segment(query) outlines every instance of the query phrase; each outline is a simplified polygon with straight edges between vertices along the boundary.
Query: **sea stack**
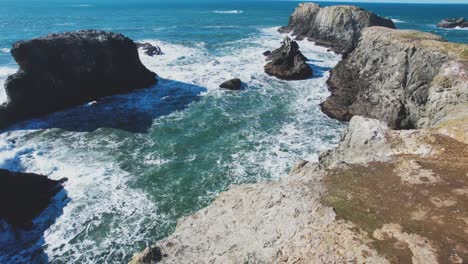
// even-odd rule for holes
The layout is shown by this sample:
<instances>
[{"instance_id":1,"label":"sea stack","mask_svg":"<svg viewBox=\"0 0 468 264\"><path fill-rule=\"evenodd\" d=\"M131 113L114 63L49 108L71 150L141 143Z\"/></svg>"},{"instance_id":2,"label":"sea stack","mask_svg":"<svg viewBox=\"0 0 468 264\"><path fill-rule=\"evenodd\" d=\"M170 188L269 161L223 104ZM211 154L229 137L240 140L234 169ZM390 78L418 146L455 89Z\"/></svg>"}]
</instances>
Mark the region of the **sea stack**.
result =
<instances>
[{"instance_id":1,"label":"sea stack","mask_svg":"<svg viewBox=\"0 0 468 264\"><path fill-rule=\"evenodd\" d=\"M156 74L148 70L141 62L139 58L136 44L130 39L120 34L94 30L81 31L49 35L27 41L21 41L14 44L11 53L19 66L18 72L8 77L5 83L5 90L9 100L0 107L0 128L3 128L15 122L96 100L102 97L131 91L137 89L150 87L156 84Z\"/></svg>"},{"instance_id":2,"label":"sea stack","mask_svg":"<svg viewBox=\"0 0 468 264\"><path fill-rule=\"evenodd\" d=\"M288 80L300 80L309 78L313 76L313 72L311 68L307 65L306 61L308 60L299 50L299 45L288 37L285 37L282 43L282 46L268 54L266 60L269 61L265 66L265 72L270 75L275 76L281 79Z\"/></svg>"},{"instance_id":3,"label":"sea stack","mask_svg":"<svg viewBox=\"0 0 468 264\"><path fill-rule=\"evenodd\" d=\"M56 194L62 190L62 184L67 180L64 179L57 181L49 179L45 176L29 173L21 173L11 172L7 170L0 169L0 219L3 219L13 226L19 228L27 228L31 226L31 221L41 213L45 209L49 206L51 200Z\"/></svg>"},{"instance_id":4,"label":"sea stack","mask_svg":"<svg viewBox=\"0 0 468 264\"><path fill-rule=\"evenodd\" d=\"M320 5L312 3L301 3L290 17L288 26L282 27L278 30L283 33L287 33L291 32L298 39L302 39L307 38L308 40L316 42L316 44L327 47L336 52L344 54L351 52L356 47L363 30L365 27L379 26L391 28L396 28L391 19L381 17L371 12L355 6L332 6L321 8Z\"/></svg>"},{"instance_id":5,"label":"sea stack","mask_svg":"<svg viewBox=\"0 0 468 264\"><path fill-rule=\"evenodd\" d=\"M467 28L468 26L468 21L464 20L466 19L462 17L463 18L459 18L445 19L443 20L437 24L437 27L444 28Z\"/></svg>"}]
</instances>

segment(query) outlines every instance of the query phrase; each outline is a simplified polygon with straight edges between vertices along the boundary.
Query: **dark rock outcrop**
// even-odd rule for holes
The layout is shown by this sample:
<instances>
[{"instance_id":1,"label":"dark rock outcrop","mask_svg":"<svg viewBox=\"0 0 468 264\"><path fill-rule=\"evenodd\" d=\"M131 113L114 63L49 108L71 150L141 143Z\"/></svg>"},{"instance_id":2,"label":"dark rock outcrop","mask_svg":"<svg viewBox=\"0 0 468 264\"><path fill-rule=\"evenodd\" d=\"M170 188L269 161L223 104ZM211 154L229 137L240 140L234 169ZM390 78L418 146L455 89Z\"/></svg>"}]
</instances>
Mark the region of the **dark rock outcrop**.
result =
<instances>
[{"instance_id":1,"label":"dark rock outcrop","mask_svg":"<svg viewBox=\"0 0 468 264\"><path fill-rule=\"evenodd\" d=\"M348 122L353 116L358 115L378 119L388 124L391 129L431 127L457 117L458 121L467 118L466 113L468 98L468 45L447 42L440 37L432 34L415 31L390 29L381 27L372 27L364 30L361 40L357 48L334 68L328 82L332 94L322 105L322 110L331 117Z\"/></svg>"},{"instance_id":2,"label":"dark rock outcrop","mask_svg":"<svg viewBox=\"0 0 468 264\"><path fill-rule=\"evenodd\" d=\"M468 26L468 21L467 21L462 17L463 18L459 18L445 19L443 20L437 24L437 27L444 28L458 28L456 27L463 28L467 28Z\"/></svg>"},{"instance_id":3,"label":"dark rock outcrop","mask_svg":"<svg viewBox=\"0 0 468 264\"><path fill-rule=\"evenodd\" d=\"M299 50L299 46L296 41L292 41L289 37L285 37L280 48L273 51L268 55L266 60L269 61L265 66L265 72L270 75L275 76L281 79L288 80L300 80L309 78L313 76L313 72L311 68L307 65L306 61L308 60Z\"/></svg>"},{"instance_id":4,"label":"dark rock outcrop","mask_svg":"<svg viewBox=\"0 0 468 264\"><path fill-rule=\"evenodd\" d=\"M136 42L137 47L145 51L144 52L144 53L149 56L163 55L163 53L160 47L158 46L153 46L152 44L148 43L144 43Z\"/></svg>"},{"instance_id":5,"label":"dark rock outcrop","mask_svg":"<svg viewBox=\"0 0 468 264\"><path fill-rule=\"evenodd\" d=\"M5 89L9 101L0 107L0 128L15 122L95 100L101 97L128 92L136 89L149 87L157 83L156 74L150 71L141 63L135 43L130 39L122 35L103 31L88 30L82 31L58 34L53 34L27 41L22 41L15 43L11 51L20 68L14 75L9 76L5 83Z\"/></svg>"},{"instance_id":6,"label":"dark rock outcrop","mask_svg":"<svg viewBox=\"0 0 468 264\"><path fill-rule=\"evenodd\" d=\"M43 210L47 208L51 200L56 194L62 190L62 184L67 180L64 179L57 181L49 179L45 176L29 173L17 173L6 170L0 169L0 219L3 219L15 227L23 228L27 228L31 226L31 221L40 214Z\"/></svg>"},{"instance_id":7,"label":"dark rock outcrop","mask_svg":"<svg viewBox=\"0 0 468 264\"><path fill-rule=\"evenodd\" d=\"M354 6L332 6L321 8L318 4L310 3L301 3L290 17L288 26L280 28L279 32L286 33L292 32L298 40L306 38L317 43L319 45L327 47L336 52L345 54L350 52L356 47L360 37L364 28L374 26L379 26L395 28L394 23L389 19L380 17L373 13Z\"/></svg>"},{"instance_id":8,"label":"dark rock outcrop","mask_svg":"<svg viewBox=\"0 0 468 264\"><path fill-rule=\"evenodd\" d=\"M240 90L242 85L242 81L240 79L236 78L229 80L225 82L220 85L220 88L232 90Z\"/></svg>"}]
</instances>

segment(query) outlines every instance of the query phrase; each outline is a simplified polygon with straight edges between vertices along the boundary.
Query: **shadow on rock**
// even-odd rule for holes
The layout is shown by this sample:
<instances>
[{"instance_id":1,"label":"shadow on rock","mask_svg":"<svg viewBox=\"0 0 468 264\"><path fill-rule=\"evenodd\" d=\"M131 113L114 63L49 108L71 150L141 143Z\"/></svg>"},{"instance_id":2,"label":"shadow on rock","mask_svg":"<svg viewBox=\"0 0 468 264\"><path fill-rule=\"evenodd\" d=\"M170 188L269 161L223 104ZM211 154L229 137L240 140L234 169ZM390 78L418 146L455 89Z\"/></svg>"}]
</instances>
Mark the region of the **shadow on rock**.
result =
<instances>
[{"instance_id":1,"label":"shadow on rock","mask_svg":"<svg viewBox=\"0 0 468 264\"><path fill-rule=\"evenodd\" d=\"M186 109L192 102L200 100L200 94L206 90L206 88L199 86L166 79L160 79L157 87L153 88L139 90L126 94L117 95L103 98L98 102L93 102L73 108L47 115L43 117L23 122L16 125L5 131L58 128L69 131L82 132L91 132L101 128L111 128L118 129L134 133L147 133L154 120L160 117L168 115L174 112Z\"/></svg>"}]
</instances>

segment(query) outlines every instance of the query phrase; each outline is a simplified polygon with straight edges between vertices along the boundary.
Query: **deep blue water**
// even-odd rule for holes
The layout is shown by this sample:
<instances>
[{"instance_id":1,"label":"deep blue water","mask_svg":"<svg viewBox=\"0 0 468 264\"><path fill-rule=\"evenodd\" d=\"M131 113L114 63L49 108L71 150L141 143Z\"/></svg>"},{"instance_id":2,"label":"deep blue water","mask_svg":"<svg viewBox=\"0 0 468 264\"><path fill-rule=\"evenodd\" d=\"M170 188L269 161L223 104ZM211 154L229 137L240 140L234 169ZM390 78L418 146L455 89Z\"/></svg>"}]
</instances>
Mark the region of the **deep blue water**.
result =
<instances>
[{"instance_id":1,"label":"deep blue water","mask_svg":"<svg viewBox=\"0 0 468 264\"><path fill-rule=\"evenodd\" d=\"M345 125L323 115L317 105L329 95L325 83L330 69L339 61L340 57L303 40L299 43L304 54L310 58L316 77L305 81L284 82L263 74L263 51L278 47L282 37L275 28L285 24L299 2L279 1L112 1L108 0L50 1L1 0L0 6L0 86L8 75L16 72L16 66L8 51L14 42L50 33L92 28L120 32L136 40L144 40L161 46L165 54L153 58L140 54L143 64L160 75L160 83L154 88L106 98L93 106L84 105L25 122L0 133L0 168L40 173L55 179L68 177L66 192L57 198L52 207L36 220L37 232L23 232L15 236L0 222L0 263L120 263L128 261L132 254L172 232L178 219L209 204L216 195L232 184L278 179L285 176L292 165L300 159L316 160L319 152L332 147L336 144ZM434 25L443 18L465 16L468 12L468 5L363 4L357 5L396 20L397 28L422 30L442 35L448 40L468 43L468 30L439 30ZM247 85L246 89L238 93L219 91L218 84L231 77L240 77ZM0 102L5 100L4 94L0 93ZM62 201L66 193L68 200Z\"/></svg>"}]
</instances>

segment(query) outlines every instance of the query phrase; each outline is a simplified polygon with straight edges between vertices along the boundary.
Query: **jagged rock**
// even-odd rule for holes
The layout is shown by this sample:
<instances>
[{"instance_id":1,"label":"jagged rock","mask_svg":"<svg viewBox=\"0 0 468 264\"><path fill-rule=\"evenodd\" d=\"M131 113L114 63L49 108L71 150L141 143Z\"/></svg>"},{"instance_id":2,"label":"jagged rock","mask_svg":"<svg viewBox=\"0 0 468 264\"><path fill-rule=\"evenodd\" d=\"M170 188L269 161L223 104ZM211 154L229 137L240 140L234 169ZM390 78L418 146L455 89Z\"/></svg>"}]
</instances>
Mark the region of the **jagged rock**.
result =
<instances>
[{"instance_id":1,"label":"jagged rock","mask_svg":"<svg viewBox=\"0 0 468 264\"><path fill-rule=\"evenodd\" d=\"M468 84L468 45L447 42L440 37L432 34L415 31L397 30L380 27L372 27L364 30L361 40L357 48L334 68L328 82L332 94L322 105L322 110L331 117L348 122L352 116L357 115L378 119L386 123L392 128L414 128L435 126L442 123L449 116L459 112L459 120L467 120Z\"/></svg>"},{"instance_id":2,"label":"jagged rock","mask_svg":"<svg viewBox=\"0 0 468 264\"><path fill-rule=\"evenodd\" d=\"M163 55L163 53L160 47L158 46L153 46L153 45L149 43L145 43L135 42L138 48L142 49L146 55L150 56Z\"/></svg>"},{"instance_id":3,"label":"jagged rock","mask_svg":"<svg viewBox=\"0 0 468 264\"><path fill-rule=\"evenodd\" d=\"M279 31L283 33L288 33L292 31L293 35L298 39L302 39L306 38L317 43L319 45L325 46L338 53L349 53L356 47L362 32L365 27L379 26L395 28L395 26L391 19L384 18L380 17L373 13L358 7L352 6L332 6L321 8L320 5L312 3L301 3L290 17L288 26L280 28Z\"/></svg>"},{"instance_id":4,"label":"jagged rock","mask_svg":"<svg viewBox=\"0 0 468 264\"><path fill-rule=\"evenodd\" d=\"M262 53L264 56L267 56L271 54L271 52L272 51L268 50Z\"/></svg>"},{"instance_id":5,"label":"jagged rock","mask_svg":"<svg viewBox=\"0 0 468 264\"><path fill-rule=\"evenodd\" d=\"M130 263L131 264L153 264L160 263L165 256L162 253L161 249L158 247L147 247L144 251L139 254L135 254L135 255Z\"/></svg>"},{"instance_id":6,"label":"jagged rock","mask_svg":"<svg viewBox=\"0 0 468 264\"><path fill-rule=\"evenodd\" d=\"M41 213L49 204L53 196L62 190L62 185L67 179L63 179L58 181L48 179L46 176L29 173L17 173L6 170L0 169L0 219L3 219L15 227L27 228L31 225L31 221Z\"/></svg>"},{"instance_id":7,"label":"jagged rock","mask_svg":"<svg viewBox=\"0 0 468 264\"><path fill-rule=\"evenodd\" d=\"M220 87L221 88L232 90L240 90L242 85L242 81L240 79L236 78L229 80L221 84Z\"/></svg>"},{"instance_id":8,"label":"jagged rock","mask_svg":"<svg viewBox=\"0 0 468 264\"><path fill-rule=\"evenodd\" d=\"M267 56L267 61L269 61L264 67L267 74L275 76L281 79L288 80L300 80L309 78L313 76L313 72L311 68L307 65L306 61L308 60L299 50L299 46L296 41L292 41L289 37L285 37L280 48L273 51Z\"/></svg>"},{"instance_id":9,"label":"jagged rock","mask_svg":"<svg viewBox=\"0 0 468 264\"><path fill-rule=\"evenodd\" d=\"M460 28L464 28L468 27L468 21L467 21L462 17L463 18L459 18L445 19L443 20L437 24L437 27L444 28L455 28L459 27Z\"/></svg>"},{"instance_id":10,"label":"jagged rock","mask_svg":"<svg viewBox=\"0 0 468 264\"><path fill-rule=\"evenodd\" d=\"M58 34L53 34L27 41L22 41L15 43L11 51L20 68L14 75L9 76L5 83L5 88L8 99L7 103L0 107L0 128L15 122L95 100L101 97L128 92L133 90L152 86L157 82L155 73L148 70L140 61L135 43L130 39L122 35L103 31L88 30Z\"/></svg>"}]
</instances>

